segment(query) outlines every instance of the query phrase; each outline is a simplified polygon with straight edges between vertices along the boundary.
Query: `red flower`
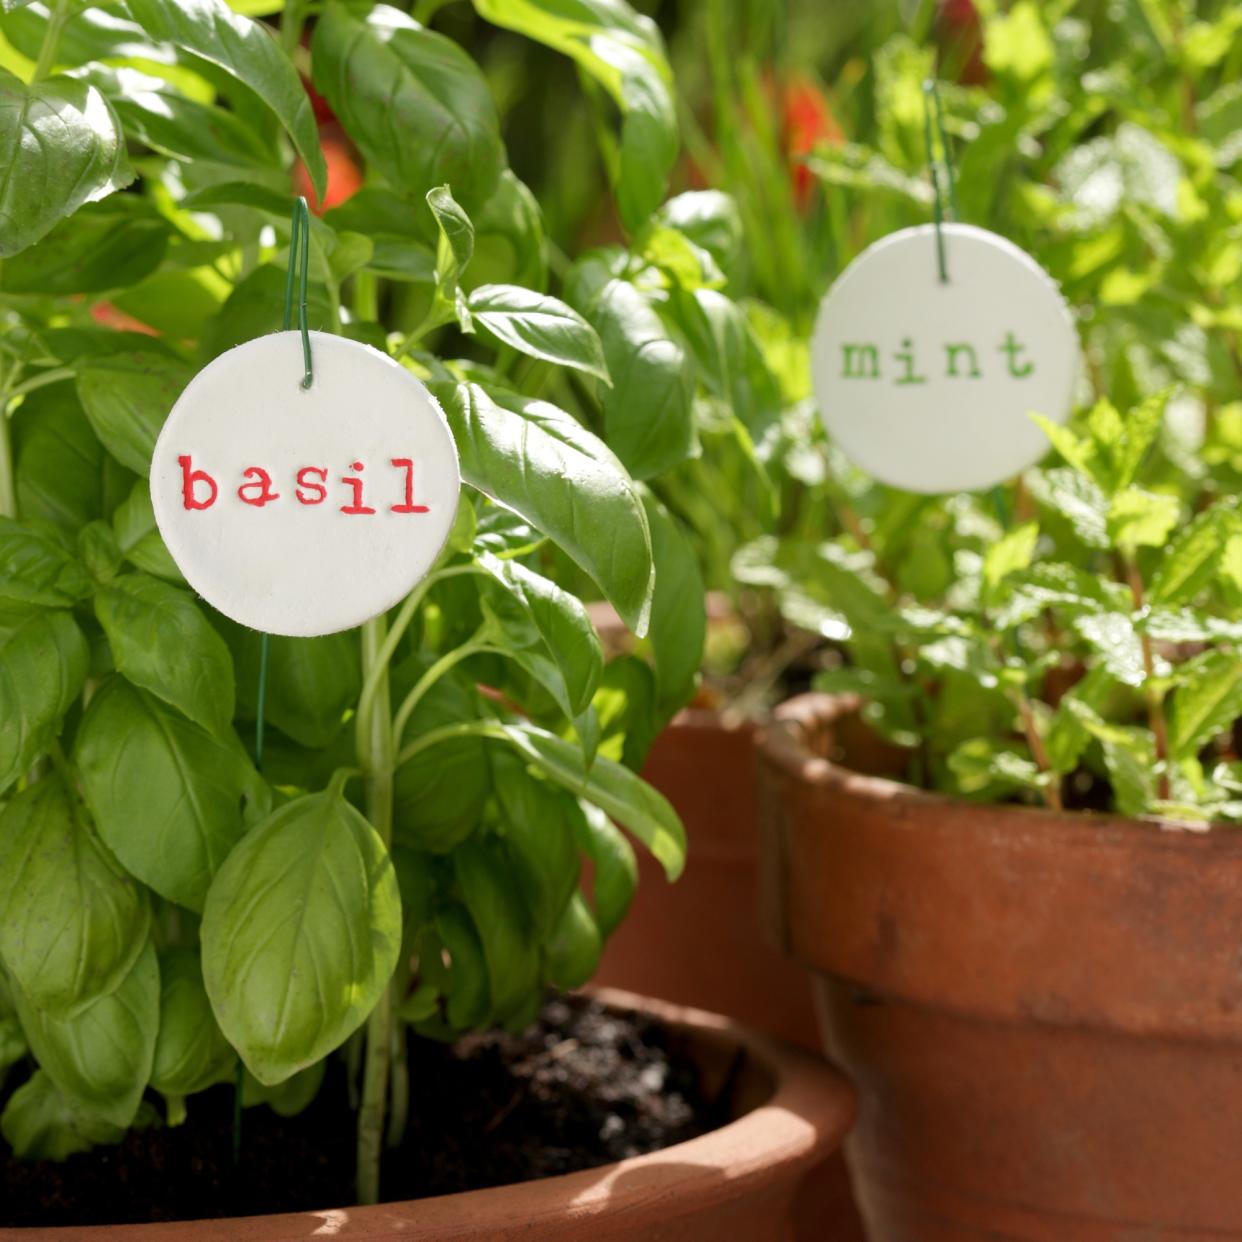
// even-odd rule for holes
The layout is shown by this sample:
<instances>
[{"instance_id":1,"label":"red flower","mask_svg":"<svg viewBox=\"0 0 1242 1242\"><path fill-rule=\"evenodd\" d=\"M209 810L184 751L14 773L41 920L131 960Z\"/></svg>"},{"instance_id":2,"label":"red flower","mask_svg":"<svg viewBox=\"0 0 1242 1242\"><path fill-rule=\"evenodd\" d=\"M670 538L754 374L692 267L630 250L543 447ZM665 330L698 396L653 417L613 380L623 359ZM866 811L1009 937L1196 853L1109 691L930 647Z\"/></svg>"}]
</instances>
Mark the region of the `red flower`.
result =
<instances>
[{"instance_id":1,"label":"red flower","mask_svg":"<svg viewBox=\"0 0 1242 1242\"><path fill-rule=\"evenodd\" d=\"M354 148L337 122L323 122L320 127L320 141L328 172L326 192L321 205L319 201L304 163L298 159L294 169L295 192L306 196L311 211L319 215L344 202L362 187L363 175L356 158Z\"/></svg>"},{"instance_id":2,"label":"red flower","mask_svg":"<svg viewBox=\"0 0 1242 1242\"><path fill-rule=\"evenodd\" d=\"M802 159L822 145L837 145L844 141L844 135L833 114L826 94L816 83L804 76L797 76L785 84L782 91L782 102L784 145L790 163L795 205L801 213L809 208L815 182L814 175Z\"/></svg>"},{"instance_id":3,"label":"red flower","mask_svg":"<svg viewBox=\"0 0 1242 1242\"><path fill-rule=\"evenodd\" d=\"M957 81L966 85L985 85L989 80L989 72L983 58L984 37L982 20L973 0L940 0L936 23L936 31L941 63L945 70L953 72Z\"/></svg>"}]
</instances>

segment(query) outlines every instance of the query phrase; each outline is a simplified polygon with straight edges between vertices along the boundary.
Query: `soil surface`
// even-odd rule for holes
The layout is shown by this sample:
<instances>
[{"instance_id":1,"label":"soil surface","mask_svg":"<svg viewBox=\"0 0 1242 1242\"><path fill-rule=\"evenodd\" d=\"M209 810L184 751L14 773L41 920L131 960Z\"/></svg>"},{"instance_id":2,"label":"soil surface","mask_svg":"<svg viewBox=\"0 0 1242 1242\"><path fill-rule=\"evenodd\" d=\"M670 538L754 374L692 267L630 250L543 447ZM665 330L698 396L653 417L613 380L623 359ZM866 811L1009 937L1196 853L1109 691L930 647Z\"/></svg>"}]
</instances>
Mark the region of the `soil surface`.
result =
<instances>
[{"instance_id":1,"label":"soil surface","mask_svg":"<svg viewBox=\"0 0 1242 1242\"><path fill-rule=\"evenodd\" d=\"M497 1033L467 1036L450 1045L415 1037L409 1043L410 1122L404 1143L386 1157L383 1179L384 1198L401 1200L453 1193L580 1170L673 1145L729 1121L728 1101L705 1098L695 1064L663 1025L640 1013L617 1013L580 998L554 998L547 1003L538 1022L518 1037ZM0 1151L0 1225L80 1225L216 1217L339 1207L353 1204L354 1123L344 1062L337 1057L314 1103L296 1118L281 1118L264 1105L244 1110L241 1167L231 1163L233 1088L220 1086L190 1099L188 1121L175 1128L158 1125L129 1132L121 1144L76 1155L62 1163L21 1161ZM0 1104L26 1076L16 1066L0 1094Z\"/></svg>"}]
</instances>

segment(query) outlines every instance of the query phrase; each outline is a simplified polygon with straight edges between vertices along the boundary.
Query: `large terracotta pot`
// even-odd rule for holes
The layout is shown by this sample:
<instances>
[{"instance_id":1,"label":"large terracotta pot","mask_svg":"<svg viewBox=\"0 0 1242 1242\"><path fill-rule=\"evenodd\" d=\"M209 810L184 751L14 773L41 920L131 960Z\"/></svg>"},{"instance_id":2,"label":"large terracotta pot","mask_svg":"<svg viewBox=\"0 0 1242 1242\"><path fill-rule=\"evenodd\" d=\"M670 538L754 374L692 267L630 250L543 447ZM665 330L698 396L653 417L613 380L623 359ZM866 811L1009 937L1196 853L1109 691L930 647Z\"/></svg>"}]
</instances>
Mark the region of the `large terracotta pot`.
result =
<instances>
[{"instance_id":1,"label":"large terracotta pot","mask_svg":"<svg viewBox=\"0 0 1242 1242\"><path fill-rule=\"evenodd\" d=\"M679 1030L699 1064L709 1091L730 1090L738 1119L713 1132L658 1152L585 1171L508 1186L410 1202L235 1219L86 1228L0 1229L5 1242L318 1242L325 1238L416 1242L582 1242L720 1242L783 1242L791 1237L793 1200L806 1170L838 1147L855 1114L854 1096L845 1081L822 1061L743 1028L726 1018L604 989L602 999L623 1008L641 1007Z\"/></svg>"},{"instance_id":2,"label":"large terracotta pot","mask_svg":"<svg viewBox=\"0 0 1242 1242\"><path fill-rule=\"evenodd\" d=\"M681 713L654 743L642 775L671 802L686 826L689 843L686 870L675 884L668 884L658 863L644 851L639 854L640 881L629 915L611 937L596 977L597 982L729 1015L750 1026L818 1053L820 1045L812 994L805 972L764 941L758 919L759 845L754 730L750 724L727 727L717 712L689 709Z\"/></svg>"},{"instance_id":3,"label":"large terracotta pot","mask_svg":"<svg viewBox=\"0 0 1242 1242\"><path fill-rule=\"evenodd\" d=\"M787 953L814 971L829 1053L851 1076L860 1094L860 1122L847 1147L857 1193L873 1242L938 1242L1001 1238L1061 1242L1242 1237L1242 834L1230 829L1195 832L1117 818L965 804L867 774L892 758L865 733L853 701L806 695L783 706L760 743L765 921Z\"/></svg>"},{"instance_id":4,"label":"large terracotta pot","mask_svg":"<svg viewBox=\"0 0 1242 1242\"><path fill-rule=\"evenodd\" d=\"M753 725L727 726L716 711L686 710L655 741L642 776L667 797L685 823L690 844L685 872L674 885L668 884L659 865L644 852L640 854L640 881L630 913L609 941L596 981L727 1014L754 1028L817 1052L820 1048L811 987L803 970L763 940L758 915L758 800ZM843 1159L838 1151L808 1175L799 1199L798 1242L862 1242L864 1236Z\"/></svg>"}]
</instances>

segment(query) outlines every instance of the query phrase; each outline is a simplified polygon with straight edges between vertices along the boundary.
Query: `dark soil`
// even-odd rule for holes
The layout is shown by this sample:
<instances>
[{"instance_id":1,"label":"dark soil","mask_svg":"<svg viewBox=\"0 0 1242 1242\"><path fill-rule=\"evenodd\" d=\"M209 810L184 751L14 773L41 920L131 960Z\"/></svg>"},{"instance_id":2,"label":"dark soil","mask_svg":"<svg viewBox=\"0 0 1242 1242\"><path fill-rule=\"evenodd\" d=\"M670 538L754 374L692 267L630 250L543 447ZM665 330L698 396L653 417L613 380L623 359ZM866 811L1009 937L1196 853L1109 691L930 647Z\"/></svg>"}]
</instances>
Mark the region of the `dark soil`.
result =
<instances>
[{"instance_id":1,"label":"dark soil","mask_svg":"<svg viewBox=\"0 0 1242 1242\"><path fill-rule=\"evenodd\" d=\"M402 1200L452 1193L586 1169L681 1142L729 1121L728 1101L706 1099L697 1068L674 1033L642 1013L619 1014L578 998L549 1000L536 1024L521 1035L469 1035L452 1046L413 1037L408 1048L411 1089L410 1125L403 1145L386 1157L383 1179L385 1199ZM309 1109L293 1119L280 1118L264 1105L244 1111L242 1163L235 1170L231 1159L233 1088L219 1086L189 1101L189 1119L179 1127L154 1126L130 1132L121 1144L77 1155L62 1163L21 1161L0 1152L0 1225L77 1225L216 1217L348 1206L353 1203L354 1124L344 1063L335 1057L321 1090ZM11 1090L25 1077L15 1068L7 1084Z\"/></svg>"}]
</instances>

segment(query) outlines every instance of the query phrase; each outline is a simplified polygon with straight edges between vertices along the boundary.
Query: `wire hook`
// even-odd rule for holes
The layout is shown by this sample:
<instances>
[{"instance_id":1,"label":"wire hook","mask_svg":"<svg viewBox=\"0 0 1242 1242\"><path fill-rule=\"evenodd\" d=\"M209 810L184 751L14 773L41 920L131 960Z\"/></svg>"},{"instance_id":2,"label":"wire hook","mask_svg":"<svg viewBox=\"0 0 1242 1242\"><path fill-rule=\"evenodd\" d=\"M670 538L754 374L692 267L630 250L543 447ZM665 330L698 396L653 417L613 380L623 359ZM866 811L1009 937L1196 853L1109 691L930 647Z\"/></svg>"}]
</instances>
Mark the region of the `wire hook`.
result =
<instances>
[{"instance_id":1,"label":"wire hook","mask_svg":"<svg viewBox=\"0 0 1242 1242\"><path fill-rule=\"evenodd\" d=\"M945 219L956 220L959 216L956 179L946 131L940 94L936 80L929 78L923 82L924 102L924 132L927 157L934 192L934 220L936 236L939 277L942 283L948 283L946 250L942 227ZM941 161L936 158L932 116L934 108L935 126L939 136L942 153ZM948 202L947 209L941 182L940 170L943 166L948 190Z\"/></svg>"},{"instance_id":2,"label":"wire hook","mask_svg":"<svg viewBox=\"0 0 1242 1242\"><path fill-rule=\"evenodd\" d=\"M289 260L287 268L283 328L287 331L291 329L293 319L295 267L298 273L298 324L302 337L304 373L301 383L302 389L309 389L313 382L313 369L308 324L308 277L310 221L308 204L305 196L297 196L292 209Z\"/></svg>"}]
</instances>

